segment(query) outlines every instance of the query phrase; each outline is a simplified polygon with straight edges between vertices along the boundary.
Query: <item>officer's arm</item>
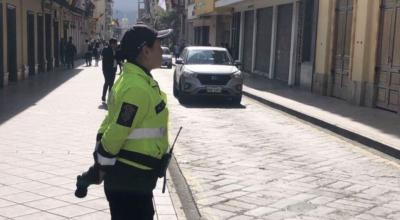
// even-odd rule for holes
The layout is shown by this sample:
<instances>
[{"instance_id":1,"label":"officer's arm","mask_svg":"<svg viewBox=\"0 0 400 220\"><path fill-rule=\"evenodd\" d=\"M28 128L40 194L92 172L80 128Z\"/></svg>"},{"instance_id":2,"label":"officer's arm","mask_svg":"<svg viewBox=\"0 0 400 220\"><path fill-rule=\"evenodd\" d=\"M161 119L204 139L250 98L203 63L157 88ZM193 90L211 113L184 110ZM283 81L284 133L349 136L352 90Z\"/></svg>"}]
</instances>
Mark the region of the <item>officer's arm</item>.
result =
<instances>
[{"instance_id":1,"label":"officer's arm","mask_svg":"<svg viewBox=\"0 0 400 220\"><path fill-rule=\"evenodd\" d=\"M103 121L102 122L99 129L97 133L96 139L96 143L100 141L102 137L103 133L104 133L108 126L107 126L109 123L110 118L110 114L108 111L107 114Z\"/></svg>"},{"instance_id":2,"label":"officer's arm","mask_svg":"<svg viewBox=\"0 0 400 220\"><path fill-rule=\"evenodd\" d=\"M119 109L114 114L109 116L109 125L105 130L100 141L98 143L96 149L97 155L96 162L103 166L110 166L114 165L116 161L116 157L128 136L137 125L141 124L144 118L147 114L149 110L149 104L150 102L148 94L142 89L136 87L125 92L120 102L116 103L120 105L114 109Z\"/></svg>"}]
</instances>

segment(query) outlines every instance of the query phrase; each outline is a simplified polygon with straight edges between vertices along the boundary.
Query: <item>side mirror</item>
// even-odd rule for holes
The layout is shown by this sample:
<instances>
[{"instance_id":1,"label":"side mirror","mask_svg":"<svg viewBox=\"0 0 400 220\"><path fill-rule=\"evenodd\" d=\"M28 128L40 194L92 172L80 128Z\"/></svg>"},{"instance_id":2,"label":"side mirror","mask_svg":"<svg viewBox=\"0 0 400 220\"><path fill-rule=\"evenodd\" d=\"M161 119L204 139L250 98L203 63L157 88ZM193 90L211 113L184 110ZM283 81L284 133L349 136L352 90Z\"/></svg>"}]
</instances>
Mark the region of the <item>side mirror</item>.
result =
<instances>
[{"instance_id":1,"label":"side mirror","mask_svg":"<svg viewBox=\"0 0 400 220\"><path fill-rule=\"evenodd\" d=\"M177 64L181 64L180 65L184 64L183 59L181 58L177 58L175 63Z\"/></svg>"},{"instance_id":2,"label":"side mirror","mask_svg":"<svg viewBox=\"0 0 400 220\"><path fill-rule=\"evenodd\" d=\"M241 69L242 66L242 62L238 61L240 60L236 60L235 59L234 64L238 69Z\"/></svg>"}]
</instances>

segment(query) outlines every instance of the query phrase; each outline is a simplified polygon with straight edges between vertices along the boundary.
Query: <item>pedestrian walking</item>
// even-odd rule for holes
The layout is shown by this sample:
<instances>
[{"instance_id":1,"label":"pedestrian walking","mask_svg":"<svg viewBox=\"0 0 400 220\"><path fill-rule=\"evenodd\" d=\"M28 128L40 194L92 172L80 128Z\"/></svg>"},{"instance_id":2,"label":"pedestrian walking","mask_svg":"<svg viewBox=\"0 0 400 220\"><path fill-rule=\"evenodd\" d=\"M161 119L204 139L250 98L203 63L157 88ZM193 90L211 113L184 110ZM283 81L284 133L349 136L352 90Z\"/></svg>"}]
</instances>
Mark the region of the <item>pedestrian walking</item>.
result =
<instances>
[{"instance_id":1,"label":"pedestrian walking","mask_svg":"<svg viewBox=\"0 0 400 220\"><path fill-rule=\"evenodd\" d=\"M119 74L118 72L119 76L122 72L124 59L122 53L121 47L119 44L117 47L116 54L116 58L119 69Z\"/></svg>"},{"instance_id":2,"label":"pedestrian walking","mask_svg":"<svg viewBox=\"0 0 400 220\"><path fill-rule=\"evenodd\" d=\"M179 58L180 51L180 47L176 44L174 46L174 53L175 59Z\"/></svg>"},{"instance_id":3,"label":"pedestrian walking","mask_svg":"<svg viewBox=\"0 0 400 220\"><path fill-rule=\"evenodd\" d=\"M86 66L91 66L92 62L92 58L93 46L92 42L88 40L86 40L86 42L87 50L85 54L85 58Z\"/></svg>"},{"instance_id":4,"label":"pedestrian walking","mask_svg":"<svg viewBox=\"0 0 400 220\"><path fill-rule=\"evenodd\" d=\"M113 38L109 40L109 45L108 47L103 49L102 54L102 61L103 59L102 65L102 69L105 81L103 87L102 97L101 98L104 103L106 99L107 90L110 92L114 82L117 69L116 50L117 44L117 40Z\"/></svg>"},{"instance_id":5,"label":"pedestrian walking","mask_svg":"<svg viewBox=\"0 0 400 220\"><path fill-rule=\"evenodd\" d=\"M100 46L98 42L95 42L93 49L93 52L92 53L95 60L95 65L97 68L98 64L100 57Z\"/></svg>"},{"instance_id":6,"label":"pedestrian walking","mask_svg":"<svg viewBox=\"0 0 400 220\"><path fill-rule=\"evenodd\" d=\"M66 51L66 45L67 43L65 38L62 38L60 42L60 58L62 66L65 66L66 64L66 59L65 55Z\"/></svg>"},{"instance_id":7,"label":"pedestrian walking","mask_svg":"<svg viewBox=\"0 0 400 220\"><path fill-rule=\"evenodd\" d=\"M66 60L66 64L68 69L73 68L74 68L74 58L77 52L77 50L75 46L72 42L72 37L69 37L69 40L66 46L65 56Z\"/></svg>"},{"instance_id":8,"label":"pedestrian walking","mask_svg":"<svg viewBox=\"0 0 400 220\"><path fill-rule=\"evenodd\" d=\"M124 57L127 61L124 65L123 71L112 90L108 104L108 114L101 125L96 138L96 149L94 153L95 163L87 173L79 176L77 186L90 175L94 183L100 183L104 177L104 186L106 197L109 203L112 220L152 220L154 213L153 200L153 191L162 169L167 167L163 165L166 157L169 144L168 139L168 114L166 94L160 90L157 82L153 78L150 71L161 66L162 58L161 39L171 35L172 29L157 32L145 25L136 25L126 32L121 43L121 47Z\"/></svg>"}]
</instances>

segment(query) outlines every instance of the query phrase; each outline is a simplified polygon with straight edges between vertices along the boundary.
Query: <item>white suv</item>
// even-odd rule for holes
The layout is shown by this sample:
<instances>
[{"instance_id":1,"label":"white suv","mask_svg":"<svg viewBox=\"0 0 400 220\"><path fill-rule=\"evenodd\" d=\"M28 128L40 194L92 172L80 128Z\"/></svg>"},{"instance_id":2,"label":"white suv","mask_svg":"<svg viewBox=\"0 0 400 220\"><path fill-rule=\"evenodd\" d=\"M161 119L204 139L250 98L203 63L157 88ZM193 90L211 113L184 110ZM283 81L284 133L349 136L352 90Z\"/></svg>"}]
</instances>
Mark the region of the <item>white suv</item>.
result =
<instances>
[{"instance_id":1,"label":"white suv","mask_svg":"<svg viewBox=\"0 0 400 220\"><path fill-rule=\"evenodd\" d=\"M220 47L215 47L191 46L185 48L181 54L181 57L176 60L176 68L174 74L173 88L174 94L179 100L182 103L186 102L190 97L197 96L214 96L231 98L234 103L240 104L242 96L243 77L241 71L236 67L241 63L233 61L227 49Z\"/></svg>"}]
</instances>

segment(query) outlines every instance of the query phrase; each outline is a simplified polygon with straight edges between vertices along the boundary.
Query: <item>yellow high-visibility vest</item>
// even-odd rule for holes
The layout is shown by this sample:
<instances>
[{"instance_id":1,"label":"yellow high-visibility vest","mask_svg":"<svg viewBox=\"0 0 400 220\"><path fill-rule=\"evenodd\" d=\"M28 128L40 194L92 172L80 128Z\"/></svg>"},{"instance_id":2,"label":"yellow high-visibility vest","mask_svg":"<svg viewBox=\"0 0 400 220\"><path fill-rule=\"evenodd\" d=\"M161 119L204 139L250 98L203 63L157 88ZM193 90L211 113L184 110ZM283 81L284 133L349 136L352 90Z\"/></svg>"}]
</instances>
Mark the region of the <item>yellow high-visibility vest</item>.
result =
<instances>
[{"instance_id":1,"label":"yellow high-visibility vest","mask_svg":"<svg viewBox=\"0 0 400 220\"><path fill-rule=\"evenodd\" d=\"M123 72L114 85L109 96L108 105L108 113L101 125L98 133L102 134L101 140L97 146L97 159L99 164L105 166L110 165L114 165L116 161L144 170L153 170L158 168L158 163L162 157L167 151L169 146L168 137L168 111L166 94L160 90L158 84L152 77L150 73L146 73L142 68L135 64L126 62L123 67Z\"/></svg>"}]
</instances>

